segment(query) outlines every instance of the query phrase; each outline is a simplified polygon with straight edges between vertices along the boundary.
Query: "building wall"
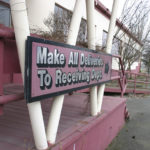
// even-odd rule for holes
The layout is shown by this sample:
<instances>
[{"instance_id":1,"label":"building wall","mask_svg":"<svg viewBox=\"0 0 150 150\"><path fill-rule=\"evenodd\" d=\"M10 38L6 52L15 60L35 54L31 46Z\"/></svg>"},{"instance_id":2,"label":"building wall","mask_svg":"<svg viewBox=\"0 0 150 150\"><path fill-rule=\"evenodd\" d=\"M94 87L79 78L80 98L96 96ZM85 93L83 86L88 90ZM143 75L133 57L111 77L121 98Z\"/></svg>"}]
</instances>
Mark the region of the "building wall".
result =
<instances>
[{"instance_id":1,"label":"building wall","mask_svg":"<svg viewBox=\"0 0 150 150\"><path fill-rule=\"evenodd\" d=\"M37 29L45 31L46 31L49 29L45 26L44 22L49 16L50 15L54 12L55 0L44 0L44 4L41 0L37 3L36 1L38 0L27 0L27 9L28 17L29 21L30 29Z\"/></svg>"},{"instance_id":2,"label":"building wall","mask_svg":"<svg viewBox=\"0 0 150 150\"><path fill-rule=\"evenodd\" d=\"M42 0L37 2L36 0L27 0L27 7L30 29L36 29L48 31L49 30L44 23L44 19L45 21L49 16L50 15L54 13L55 3L56 5L61 7L72 12L73 12L74 7L75 3L76 0L44 0L44 4ZM108 31L109 23L109 19L106 15L102 14L99 10L95 9L95 37L96 45L102 48L103 44L103 31L109 32ZM85 2L84 0L83 8L83 12L82 16L86 21L86 7ZM116 59L113 59L113 66L112 64L113 69L118 69L118 63ZM121 39L124 42L128 42L129 35L128 34L124 34L126 35ZM140 48L140 46L137 42L136 47L137 50L141 49ZM138 65L138 63L134 63L132 67L130 68L136 68L134 67ZM121 34L125 31L120 31L119 34ZM3 20L4 24L8 21ZM9 16L4 19L9 18L9 22L10 20ZM114 30L117 30L117 26L116 29ZM4 0L6 1L8 0Z\"/></svg>"},{"instance_id":3,"label":"building wall","mask_svg":"<svg viewBox=\"0 0 150 150\"><path fill-rule=\"evenodd\" d=\"M95 8L95 31L96 45L102 47L103 40L102 36L103 38L103 31L106 31L107 33L109 26L109 18L108 18L101 13L97 10ZM75 0L69 0L71 1L65 0L56 0L56 4L70 11L74 11L73 10L75 2ZM123 31L121 30L118 35L119 38L119 35L124 34L126 35L121 39L120 40L126 43L128 43L129 35ZM119 69L118 63L118 59L113 59L112 68L115 69ZM86 6L84 1L83 9L83 13L82 15L85 20L86 18ZM131 68L133 68L133 69L137 67L138 66L138 62L135 62ZM135 49L140 50L140 44L136 43ZM115 34L115 32L118 28L117 25L114 32Z\"/></svg>"}]
</instances>

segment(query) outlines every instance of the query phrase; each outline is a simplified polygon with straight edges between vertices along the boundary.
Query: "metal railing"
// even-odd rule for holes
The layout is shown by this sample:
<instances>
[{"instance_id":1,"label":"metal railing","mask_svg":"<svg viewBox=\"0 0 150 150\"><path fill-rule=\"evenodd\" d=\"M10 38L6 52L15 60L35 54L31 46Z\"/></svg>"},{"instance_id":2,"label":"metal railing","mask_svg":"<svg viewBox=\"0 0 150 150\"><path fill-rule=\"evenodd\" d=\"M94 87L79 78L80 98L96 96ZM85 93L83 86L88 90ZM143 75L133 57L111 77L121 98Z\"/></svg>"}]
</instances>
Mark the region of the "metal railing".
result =
<instances>
[{"instance_id":1,"label":"metal railing","mask_svg":"<svg viewBox=\"0 0 150 150\"><path fill-rule=\"evenodd\" d=\"M142 73L136 73L132 71L125 71L123 65L121 58L121 56L115 55L113 55L113 57L118 58L120 63L120 68L122 69L118 70L113 70L112 68L112 75L111 80L118 80L119 86L120 84L121 93L121 97L126 93L143 94L150 94L150 75ZM128 89L127 87L128 85Z\"/></svg>"},{"instance_id":2,"label":"metal railing","mask_svg":"<svg viewBox=\"0 0 150 150\"><path fill-rule=\"evenodd\" d=\"M127 77L127 81L129 85L128 89L129 88L132 89L132 90L134 94L139 93L148 93L146 94L150 93L150 85L149 87L150 81L150 75L141 73L135 73L130 71L126 71L125 73Z\"/></svg>"},{"instance_id":3,"label":"metal railing","mask_svg":"<svg viewBox=\"0 0 150 150\"><path fill-rule=\"evenodd\" d=\"M126 90L127 86L127 82L126 77L125 70L123 66L122 59L121 61L121 56L117 55L112 55L113 57L119 59L120 66L121 70L113 70L112 68L112 75L111 80L118 80L119 85L121 90L121 96L122 98Z\"/></svg>"}]
</instances>

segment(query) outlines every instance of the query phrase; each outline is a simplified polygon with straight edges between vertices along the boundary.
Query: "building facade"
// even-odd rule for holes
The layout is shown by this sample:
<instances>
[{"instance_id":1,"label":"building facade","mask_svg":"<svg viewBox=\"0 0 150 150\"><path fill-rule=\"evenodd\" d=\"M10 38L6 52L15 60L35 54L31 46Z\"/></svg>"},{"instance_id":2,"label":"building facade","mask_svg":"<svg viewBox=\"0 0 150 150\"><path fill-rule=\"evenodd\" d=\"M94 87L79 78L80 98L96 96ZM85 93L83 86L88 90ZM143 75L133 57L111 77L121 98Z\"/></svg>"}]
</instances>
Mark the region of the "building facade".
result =
<instances>
[{"instance_id":1,"label":"building facade","mask_svg":"<svg viewBox=\"0 0 150 150\"><path fill-rule=\"evenodd\" d=\"M69 27L69 23L68 19L69 15L71 15L73 11L75 3L75 0L44 0L44 4L43 2L35 3L33 4L34 0L27 0L27 8L30 27L31 31L38 29L38 30L47 31L53 30L54 26L56 31L57 30L61 27L56 25L52 26L52 29L48 28L48 25L45 24L46 20L51 17L52 18L56 16L60 18L65 21L67 25L61 26L63 29L64 34L67 35L67 32ZM95 23L94 21L95 27L95 38L96 46L98 50L105 50L106 46L107 33L108 31L111 14L109 10L99 1L95 0L95 19L94 17ZM142 44L130 33L128 29L117 20L116 25L116 31L114 31L114 33L118 30L120 30L116 37L115 35L113 42L111 53L116 55L121 54L118 52L123 42L124 43L128 43L129 38L131 38L134 42L135 40L135 50L140 51ZM12 24L11 21L9 2L9 0L0 0L0 23L11 27ZM83 5L82 18L82 22L83 22L81 31L79 31L80 37L79 41L85 42L86 44L87 40L86 15L86 10L85 1ZM131 69L131 70L135 70L135 71L139 69L139 60L138 60L132 64ZM119 69L118 61L115 59L113 59L113 63L112 68L115 69ZM128 68L128 64L127 63L126 68L127 69ZM121 39L121 34L124 34ZM62 24L61 22L58 23Z\"/></svg>"}]
</instances>

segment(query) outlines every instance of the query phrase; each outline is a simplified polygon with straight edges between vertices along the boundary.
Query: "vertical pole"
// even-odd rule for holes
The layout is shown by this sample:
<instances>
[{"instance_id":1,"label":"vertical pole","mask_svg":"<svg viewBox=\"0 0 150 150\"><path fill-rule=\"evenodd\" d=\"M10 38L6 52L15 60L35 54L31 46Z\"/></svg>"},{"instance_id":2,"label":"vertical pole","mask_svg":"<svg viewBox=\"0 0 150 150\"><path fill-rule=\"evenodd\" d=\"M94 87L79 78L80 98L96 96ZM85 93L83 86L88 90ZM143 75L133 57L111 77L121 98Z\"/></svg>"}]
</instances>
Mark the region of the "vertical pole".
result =
<instances>
[{"instance_id":1,"label":"vertical pole","mask_svg":"<svg viewBox=\"0 0 150 150\"><path fill-rule=\"evenodd\" d=\"M111 17L109 25L108 35L106 45L106 53L111 53L112 42L113 38L115 25L116 21L118 6L119 0L115 0L113 1L112 12ZM98 113L102 112L101 111L103 96L104 94L105 84L102 84L98 89Z\"/></svg>"},{"instance_id":2,"label":"vertical pole","mask_svg":"<svg viewBox=\"0 0 150 150\"><path fill-rule=\"evenodd\" d=\"M91 49L95 50L95 30L94 15L94 0L86 0L86 7L87 17L87 21L88 37L88 48ZM91 113L92 116L96 116L97 114L97 86L95 86L90 89L90 93Z\"/></svg>"},{"instance_id":3,"label":"vertical pole","mask_svg":"<svg viewBox=\"0 0 150 150\"><path fill-rule=\"evenodd\" d=\"M148 80L148 75L146 75L146 88L148 88L148 82L147 84Z\"/></svg>"},{"instance_id":4,"label":"vertical pole","mask_svg":"<svg viewBox=\"0 0 150 150\"><path fill-rule=\"evenodd\" d=\"M24 80L24 71L25 53L25 42L27 38L30 34L28 21L27 14L26 5L25 0L10 0L11 13L12 15L13 22L15 34L17 46L19 56L19 60L21 68L22 76L23 82ZM43 150L47 148L48 148L45 131L41 106L40 102L34 102L36 103L27 104L29 112L31 123L32 129L36 147L39 150Z\"/></svg>"},{"instance_id":5,"label":"vertical pole","mask_svg":"<svg viewBox=\"0 0 150 150\"><path fill-rule=\"evenodd\" d=\"M134 80L134 96L136 93L136 79L137 75L135 73Z\"/></svg>"},{"instance_id":6,"label":"vertical pole","mask_svg":"<svg viewBox=\"0 0 150 150\"><path fill-rule=\"evenodd\" d=\"M56 140L56 137L59 123L62 107L63 105L64 95L62 95L54 98L50 114L47 129L47 139L49 144L54 144ZM83 0L76 0L76 1L73 14L71 21L70 28L69 27L69 32L67 40L67 44L75 45L80 25L82 14L83 8L82 10L83 4Z\"/></svg>"},{"instance_id":7,"label":"vertical pole","mask_svg":"<svg viewBox=\"0 0 150 150\"><path fill-rule=\"evenodd\" d=\"M115 0L113 1L112 12L111 17L109 25L108 36L106 44L106 51L107 53L111 53L112 43L114 33L114 29L116 24L117 11L118 11L119 0Z\"/></svg>"},{"instance_id":8,"label":"vertical pole","mask_svg":"<svg viewBox=\"0 0 150 150\"><path fill-rule=\"evenodd\" d=\"M3 71L4 59L3 61L4 55L4 42L1 38L0 43L0 95L3 95Z\"/></svg>"},{"instance_id":9,"label":"vertical pole","mask_svg":"<svg viewBox=\"0 0 150 150\"><path fill-rule=\"evenodd\" d=\"M55 144L57 132L60 119L61 113L62 108L64 99L64 95L59 95L61 96L56 96L53 101L50 114L49 117L47 128L47 140L49 144L50 145Z\"/></svg>"},{"instance_id":10,"label":"vertical pole","mask_svg":"<svg viewBox=\"0 0 150 150\"><path fill-rule=\"evenodd\" d=\"M124 94L125 84L125 75L123 75L122 80L122 88L121 92L121 96L122 98Z\"/></svg>"},{"instance_id":11,"label":"vertical pole","mask_svg":"<svg viewBox=\"0 0 150 150\"><path fill-rule=\"evenodd\" d=\"M39 150L44 150L48 148L48 146L46 136L44 123L43 118L42 110L40 101L36 101L38 102L32 102L34 103L27 104L28 109L31 122L32 130L34 138L36 148Z\"/></svg>"},{"instance_id":12,"label":"vertical pole","mask_svg":"<svg viewBox=\"0 0 150 150\"><path fill-rule=\"evenodd\" d=\"M73 13L71 23L69 29L68 37L67 40L67 44L75 45L76 43L77 38L79 30L80 25L83 12L83 4L84 0L76 0L76 3L75 4Z\"/></svg>"}]
</instances>

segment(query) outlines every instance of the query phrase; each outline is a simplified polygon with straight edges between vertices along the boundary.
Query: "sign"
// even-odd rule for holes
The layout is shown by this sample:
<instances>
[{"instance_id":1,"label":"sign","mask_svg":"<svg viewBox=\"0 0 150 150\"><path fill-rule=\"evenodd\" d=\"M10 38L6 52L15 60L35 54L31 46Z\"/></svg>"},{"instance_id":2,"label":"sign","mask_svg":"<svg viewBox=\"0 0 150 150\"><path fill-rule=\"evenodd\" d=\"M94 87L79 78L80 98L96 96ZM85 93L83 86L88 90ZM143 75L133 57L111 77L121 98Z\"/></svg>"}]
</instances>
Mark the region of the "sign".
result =
<instances>
[{"instance_id":1,"label":"sign","mask_svg":"<svg viewBox=\"0 0 150 150\"><path fill-rule=\"evenodd\" d=\"M111 77L111 69L112 57L111 55L102 53L87 49L88 48L82 48L65 44L32 37L28 37L26 45L26 50L25 83L25 96L28 103L35 101L41 100L45 98L51 97L67 93L73 91L94 86L109 81Z\"/></svg>"}]
</instances>

